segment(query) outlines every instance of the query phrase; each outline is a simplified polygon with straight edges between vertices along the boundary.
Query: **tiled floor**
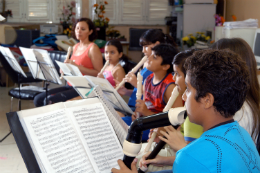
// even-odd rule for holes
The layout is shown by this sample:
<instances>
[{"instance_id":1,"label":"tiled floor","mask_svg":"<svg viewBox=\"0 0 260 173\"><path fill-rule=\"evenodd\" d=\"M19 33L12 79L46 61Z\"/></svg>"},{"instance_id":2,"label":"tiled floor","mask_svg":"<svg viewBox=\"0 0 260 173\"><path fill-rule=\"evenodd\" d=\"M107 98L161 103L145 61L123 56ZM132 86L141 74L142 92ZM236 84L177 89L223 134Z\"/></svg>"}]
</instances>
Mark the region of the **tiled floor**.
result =
<instances>
[{"instance_id":1,"label":"tiled floor","mask_svg":"<svg viewBox=\"0 0 260 173\"><path fill-rule=\"evenodd\" d=\"M26 173L28 172L18 149L16 143L12 134L11 134L1 143L0 144L0 172L3 173ZM8 123L6 117L6 113L10 111L10 107L11 103L10 96L8 96L8 91L12 88L0 87L0 139L1 139L10 131ZM32 101L27 101L23 100L22 103L22 109L27 109L35 107ZM18 109L18 100L14 98L13 103L13 111L17 111Z\"/></svg>"}]
</instances>

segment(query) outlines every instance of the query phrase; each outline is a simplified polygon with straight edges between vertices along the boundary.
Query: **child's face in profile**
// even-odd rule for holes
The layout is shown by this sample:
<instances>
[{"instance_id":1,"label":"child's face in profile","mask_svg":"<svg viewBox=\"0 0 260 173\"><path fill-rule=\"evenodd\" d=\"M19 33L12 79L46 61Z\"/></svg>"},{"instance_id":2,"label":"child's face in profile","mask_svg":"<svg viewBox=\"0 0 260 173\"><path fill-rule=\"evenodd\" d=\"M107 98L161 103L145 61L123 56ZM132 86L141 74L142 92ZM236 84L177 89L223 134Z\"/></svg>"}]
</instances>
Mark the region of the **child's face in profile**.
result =
<instances>
[{"instance_id":1,"label":"child's face in profile","mask_svg":"<svg viewBox=\"0 0 260 173\"><path fill-rule=\"evenodd\" d=\"M151 45L147 45L143 46L142 53L143 51L144 55L148 57L151 56L152 52L152 50L151 49L157 44L149 44Z\"/></svg>"},{"instance_id":2,"label":"child's face in profile","mask_svg":"<svg viewBox=\"0 0 260 173\"><path fill-rule=\"evenodd\" d=\"M110 64L114 64L114 65L118 63L120 58L122 57L122 54L118 52L117 48L115 46L111 45L107 45L106 47L105 45L105 58L107 61L108 59Z\"/></svg>"},{"instance_id":3,"label":"child's face in profile","mask_svg":"<svg viewBox=\"0 0 260 173\"><path fill-rule=\"evenodd\" d=\"M153 72L155 72L162 69L162 65L161 64L163 60L162 57L155 55L154 51L152 51L152 53L148 58L147 65L148 63L147 68L147 69Z\"/></svg>"},{"instance_id":4,"label":"child's face in profile","mask_svg":"<svg viewBox=\"0 0 260 173\"><path fill-rule=\"evenodd\" d=\"M201 120L203 113L204 108L203 104L195 99L196 93L196 89L191 86L190 83L190 76L187 72L185 79L185 84L187 88L184 93L182 97L182 98L185 102L185 106L187 110L187 113L189 117L189 120L193 123L201 125L202 120Z\"/></svg>"},{"instance_id":5,"label":"child's face in profile","mask_svg":"<svg viewBox=\"0 0 260 173\"><path fill-rule=\"evenodd\" d=\"M179 94L183 94L185 92L186 88L185 82L185 78L184 74L178 66L179 65L175 65L174 63L173 67L174 73L173 80L175 80L175 84L176 84Z\"/></svg>"}]
</instances>

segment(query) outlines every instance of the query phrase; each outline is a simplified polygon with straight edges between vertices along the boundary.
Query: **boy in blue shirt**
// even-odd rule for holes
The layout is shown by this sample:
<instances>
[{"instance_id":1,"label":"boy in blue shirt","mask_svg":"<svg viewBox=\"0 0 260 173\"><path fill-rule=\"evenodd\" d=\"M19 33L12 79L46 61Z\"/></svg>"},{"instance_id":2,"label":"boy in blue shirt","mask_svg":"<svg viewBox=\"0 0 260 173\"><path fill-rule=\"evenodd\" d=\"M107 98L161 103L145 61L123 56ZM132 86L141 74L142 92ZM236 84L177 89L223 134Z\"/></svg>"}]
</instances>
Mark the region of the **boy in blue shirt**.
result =
<instances>
[{"instance_id":1,"label":"boy in blue shirt","mask_svg":"<svg viewBox=\"0 0 260 173\"><path fill-rule=\"evenodd\" d=\"M199 138L177 152L172 171L175 173L182 172L249 172L256 173L260 172L260 158L255 145L251 137L246 130L241 127L233 118L235 112L241 108L245 100L247 92L249 88L249 75L247 67L244 61L236 54L228 50L205 50L196 52L185 61L185 68L187 73L185 79L185 83L187 88L183 96L188 115L191 122L202 125L204 132ZM176 131L172 126L165 127L167 132L161 132L167 139L159 138L171 146L175 142L171 136ZM124 172L136 172L136 158L132 164L132 170L128 169L120 159L118 162L121 170L111 169L113 173ZM166 164L168 160L162 160L157 156L157 164ZM140 165L146 165L147 161L141 161Z\"/></svg>"}]
</instances>

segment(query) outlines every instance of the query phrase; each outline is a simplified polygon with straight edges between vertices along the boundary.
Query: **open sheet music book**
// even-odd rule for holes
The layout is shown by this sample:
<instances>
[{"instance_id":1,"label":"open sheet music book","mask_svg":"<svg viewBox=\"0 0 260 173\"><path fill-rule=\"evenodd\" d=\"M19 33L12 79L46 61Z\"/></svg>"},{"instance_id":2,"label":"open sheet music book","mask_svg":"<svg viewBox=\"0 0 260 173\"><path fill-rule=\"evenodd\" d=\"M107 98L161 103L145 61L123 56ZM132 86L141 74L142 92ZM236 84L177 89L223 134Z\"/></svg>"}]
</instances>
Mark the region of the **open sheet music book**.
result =
<instances>
[{"instance_id":1,"label":"open sheet music book","mask_svg":"<svg viewBox=\"0 0 260 173\"><path fill-rule=\"evenodd\" d=\"M82 98L88 98L90 93L92 92L94 87L97 86L101 87L102 92L97 93L98 91L97 92L96 90L96 94L103 95L104 98L109 101L112 106L113 104L114 109L118 111L128 115L132 115L134 113L133 112L123 99L114 88L106 79L105 79L86 75L81 77L77 76L66 76L64 77L76 90Z\"/></svg>"},{"instance_id":2,"label":"open sheet music book","mask_svg":"<svg viewBox=\"0 0 260 173\"><path fill-rule=\"evenodd\" d=\"M83 76L78 67L74 65L68 63L64 63L56 60L56 62L65 75L72 76Z\"/></svg>"},{"instance_id":3,"label":"open sheet music book","mask_svg":"<svg viewBox=\"0 0 260 173\"><path fill-rule=\"evenodd\" d=\"M19 47L25 59L32 74L35 79L47 80L47 81L51 82L62 85L62 81L61 81L54 65L48 53L48 51L41 49L34 49Z\"/></svg>"},{"instance_id":4,"label":"open sheet music book","mask_svg":"<svg viewBox=\"0 0 260 173\"><path fill-rule=\"evenodd\" d=\"M21 123L42 173L43 172L50 172L65 173L70 172L105 173L110 172L111 168L118 167L117 160L123 158L122 143L118 139L118 137L122 138L127 136L127 129L122 130L124 124L120 124L121 122L115 120L113 109L98 98L91 98L86 99L55 104L33 109L25 110L17 112Z\"/></svg>"},{"instance_id":5,"label":"open sheet music book","mask_svg":"<svg viewBox=\"0 0 260 173\"><path fill-rule=\"evenodd\" d=\"M3 55L7 61L13 69L14 70L21 74L25 77L27 77L26 75L20 66L13 54L9 48L0 46L0 50Z\"/></svg>"}]
</instances>

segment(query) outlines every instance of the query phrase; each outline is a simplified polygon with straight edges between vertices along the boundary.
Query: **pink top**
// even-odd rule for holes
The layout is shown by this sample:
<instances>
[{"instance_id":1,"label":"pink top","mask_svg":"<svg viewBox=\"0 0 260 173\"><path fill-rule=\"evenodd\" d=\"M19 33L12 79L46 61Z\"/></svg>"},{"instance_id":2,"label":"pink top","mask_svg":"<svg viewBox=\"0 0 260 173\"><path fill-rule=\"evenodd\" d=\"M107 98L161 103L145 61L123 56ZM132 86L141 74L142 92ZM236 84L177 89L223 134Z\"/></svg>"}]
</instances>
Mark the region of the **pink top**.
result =
<instances>
[{"instance_id":1,"label":"pink top","mask_svg":"<svg viewBox=\"0 0 260 173\"><path fill-rule=\"evenodd\" d=\"M89 50L94 43L89 44L89 45L85 51L80 55L75 55L75 53L79 45L79 43L77 43L74 48L73 54L72 55L70 59L72 60L76 60L74 61L78 66L82 66L89 69L94 69L94 67L90 58L88 54ZM70 87L72 85L68 82L67 82ZM82 75L84 75L83 72Z\"/></svg>"},{"instance_id":2,"label":"pink top","mask_svg":"<svg viewBox=\"0 0 260 173\"><path fill-rule=\"evenodd\" d=\"M84 52L80 55L77 55L77 57L73 51L73 54L71 58L69 59L74 60L75 60L75 63L80 66L82 66L89 69L94 69L94 67L90 58L88 54L89 50L94 43L91 43ZM74 50L78 50L77 49L79 45L79 44L78 42L75 46Z\"/></svg>"},{"instance_id":3,"label":"pink top","mask_svg":"<svg viewBox=\"0 0 260 173\"><path fill-rule=\"evenodd\" d=\"M114 78L111 71L104 71L103 74L106 80L107 79L110 83L114 88L116 85L114 79Z\"/></svg>"}]
</instances>

